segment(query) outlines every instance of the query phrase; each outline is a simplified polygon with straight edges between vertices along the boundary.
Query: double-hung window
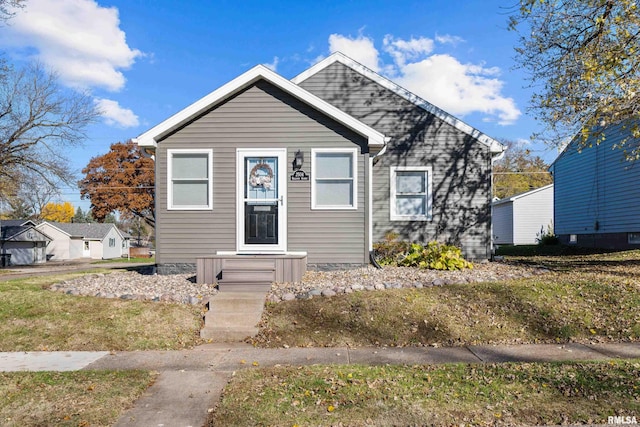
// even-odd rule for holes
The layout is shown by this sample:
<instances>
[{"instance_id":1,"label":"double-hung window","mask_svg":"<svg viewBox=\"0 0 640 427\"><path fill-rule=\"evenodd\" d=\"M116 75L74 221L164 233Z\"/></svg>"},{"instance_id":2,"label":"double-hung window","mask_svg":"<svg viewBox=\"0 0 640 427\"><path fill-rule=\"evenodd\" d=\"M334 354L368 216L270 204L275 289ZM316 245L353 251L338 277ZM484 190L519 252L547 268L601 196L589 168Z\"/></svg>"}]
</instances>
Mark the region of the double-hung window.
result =
<instances>
[{"instance_id":1,"label":"double-hung window","mask_svg":"<svg viewBox=\"0 0 640 427\"><path fill-rule=\"evenodd\" d=\"M432 171L431 167L419 166L409 166L405 167L390 167L390 220L428 221L432 219L432 188L431 179Z\"/></svg>"},{"instance_id":2,"label":"double-hung window","mask_svg":"<svg viewBox=\"0 0 640 427\"><path fill-rule=\"evenodd\" d=\"M212 150L182 149L169 149L168 154L168 209L179 210L205 210L212 209Z\"/></svg>"},{"instance_id":3,"label":"double-hung window","mask_svg":"<svg viewBox=\"0 0 640 427\"><path fill-rule=\"evenodd\" d=\"M312 209L357 209L357 148L336 148L334 149L312 149Z\"/></svg>"}]
</instances>

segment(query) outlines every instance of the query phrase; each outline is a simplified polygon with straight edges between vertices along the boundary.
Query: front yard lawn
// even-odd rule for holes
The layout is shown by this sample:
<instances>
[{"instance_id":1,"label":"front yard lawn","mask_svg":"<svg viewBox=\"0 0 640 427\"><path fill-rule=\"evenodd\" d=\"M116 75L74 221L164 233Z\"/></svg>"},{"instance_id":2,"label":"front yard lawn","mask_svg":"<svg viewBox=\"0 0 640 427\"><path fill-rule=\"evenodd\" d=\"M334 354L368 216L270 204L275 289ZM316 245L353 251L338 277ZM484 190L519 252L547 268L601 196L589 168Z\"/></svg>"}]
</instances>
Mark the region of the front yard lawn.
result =
<instances>
[{"instance_id":1,"label":"front yard lawn","mask_svg":"<svg viewBox=\"0 0 640 427\"><path fill-rule=\"evenodd\" d=\"M76 277L84 273L69 274L12 280L0 282L0 351L118 350L181 349L198 344L202 318L200 307L178 304L121 300L82 296L73 296L45 290L47 285Z\"/></svg>"},{"instance_id":2,"label":"front yard lawn","mask_svg":"<svg viewBox=\"0 0 640 427\"><path fill-rule=\"evenodd\" d=\"M81 371L77 372L30 372L0 373L0 413L0 426L11 426L110 426L114 424L122 412L129 408L132 404L154 380L157 374L143 371Z\"/></svg>"},{"instance_id":3,"label":"front yard lawn","mask_svg":"<svg viewBox=\"0 0 640 427\"><path fill-rule=\"evenodd\" d=\"M547 266L552 272L531 278L488 283L476 283L424 288L364 292L307 300L297 300L267 305L259 334L253 341L256 345L268 347L295 346L410 346L435 345L440 346L503 343L528 343L582 341L637 341L640 337L640 250L618 253L578 256L509 258L508 262L524 262Z\"/></svg>"},{"instance_id":4,"label":"front yard lawn","mask_svg":"<svg viewBox=\"0 0 640 427\"><path fill-rule=\"evenodd\" d=\"M226 388L220 404L210 419L209 426L235 425L312 426L346 425L350 426L433 425L437 426L466 425L478 426L509 425L607 424L609 416L640 417L640 388L636 380L640 377L640 360L583 363L443 365L435 366L333 366L279 367L240 371Z\"/></svg>"}]
</instances>

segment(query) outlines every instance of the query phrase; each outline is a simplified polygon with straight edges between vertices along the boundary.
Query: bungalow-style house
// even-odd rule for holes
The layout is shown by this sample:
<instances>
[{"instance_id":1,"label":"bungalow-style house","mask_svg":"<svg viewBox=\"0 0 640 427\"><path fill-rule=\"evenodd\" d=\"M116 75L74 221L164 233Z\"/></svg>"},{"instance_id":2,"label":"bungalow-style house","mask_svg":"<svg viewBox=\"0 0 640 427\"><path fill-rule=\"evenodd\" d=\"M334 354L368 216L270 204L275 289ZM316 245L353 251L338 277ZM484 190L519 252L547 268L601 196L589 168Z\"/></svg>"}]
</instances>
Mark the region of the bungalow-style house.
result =
<instances>
[{"instance_id":1,"label":"bungalow-style house","mask_svg":"<svg viewBox=\"0 0 640 427\"><path fill-rule=\"evenodd\" d=\"M504 151L503 145L344 55L337 52L289 81L264 66L256 66L139 136L136 143L156 158L156 259L159 273L192 271L197 263L197 281L240 281L252 274L249 269L274 269L273 280L297 280L306 268L346 268L368 264L373 243L392 230L403 239L424 242L435 240L459 245L468 258L489 259L491 250L491 162Z\"/></svg>"},{"instance_id":2,"label":"bungalow-style house","mask_svg":"<svg viewBox=\"0 0 640 427\"><path fill-rule=\"evenodd\" d=\"M35 228L35 224L29 220L0 220L0 266L5 267L11 265L28 265L46 262L46 252L47 244L51 241L50 237Z\"/></svg>"},{"instance_id":3,"label":"bungalow-style house","mask_svg":"<svg viewBox=\"0 0 640 427\"><path fill-rule=\"evenodd\" d=\"M607 127L604 131L605 138L598 144L593 135L585 147L580 147L579 137L573 140L549 168L554 177L554 223L555 233L563 244L606 249L625 249L640 248L640 165L635 162L626 160L624 150L616 146L624 139L629 138L626 143L630 146L637 145L640 141L630 137L630 126L620 123Z\"/></svg>"},{"instance_id":4,"label":"bungalow-style house","mask_svg":"<svg viewBox=\"0 0 640 427\"><path fill-rule=\"evenodd\" d=\"M115 224L107 223L103 224L97 223L63 223L45 221L37 225L38 229L50 236L52 240L47 248L47 256L53 260L69 260L85 258L92 259L111 259L120 258L128 255L130 237L118 229Z\"/></svg>"},{"instance_id":5,"label":"bungalow-style house","mask_svg":"<svg viewBox=\"0 0 640 427\"><path fill-rule=\"evenodd\" d=\"M553 210L554 206L553 189L553 183L545 186L506 198L494 201L492 205L492 215L494 244L517 245L525 245L536 244L539 237L553 228Z\"/></svg>"}]
</instances>

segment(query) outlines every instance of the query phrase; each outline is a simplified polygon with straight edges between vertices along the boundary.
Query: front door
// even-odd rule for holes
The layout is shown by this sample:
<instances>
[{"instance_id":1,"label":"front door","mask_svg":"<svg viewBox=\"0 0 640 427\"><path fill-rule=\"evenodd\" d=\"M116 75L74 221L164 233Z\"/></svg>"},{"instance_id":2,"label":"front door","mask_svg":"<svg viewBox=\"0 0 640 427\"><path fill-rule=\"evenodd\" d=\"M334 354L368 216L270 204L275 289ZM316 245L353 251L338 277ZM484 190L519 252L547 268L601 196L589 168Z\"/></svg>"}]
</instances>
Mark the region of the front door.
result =
<instances>
[{"instance_id":1,"label":"front door","mask_svg":"<svg viewBox=\"0 0 640 427\"><path fill-rule=\"evenodd\" d=\"M238 149L237 162L238 204L237 229L238 252L251 253L269 253L286 251L286 149Z\"/></svg>"}]
</instances>

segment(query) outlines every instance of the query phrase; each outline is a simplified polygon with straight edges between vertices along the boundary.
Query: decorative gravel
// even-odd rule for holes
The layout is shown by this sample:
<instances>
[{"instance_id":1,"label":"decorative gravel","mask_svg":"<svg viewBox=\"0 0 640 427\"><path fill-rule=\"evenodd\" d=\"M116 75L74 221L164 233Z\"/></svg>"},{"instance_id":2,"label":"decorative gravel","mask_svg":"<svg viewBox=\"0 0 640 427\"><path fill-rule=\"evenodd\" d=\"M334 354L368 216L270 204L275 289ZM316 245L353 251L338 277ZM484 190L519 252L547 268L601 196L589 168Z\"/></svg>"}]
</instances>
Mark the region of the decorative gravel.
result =
<instances>
[{"instance_id":1,"label":"decorative gravel","mask_svg":"<svg viewBox=\"0 0 640 427\"><path fill-rule=\"evenodd\" d=\"M51 290L62 292L73 295L83 295L107 298L118 298L126 300L144 300L170 302L189 304L198 304L205 303L218 292L214 285L210 284L199 285L195 283L195 276L191 274L161 275L153 274L143 274L136 272L116 272L104 274L100 273L87 275L55 284L50 287Z\"/></svg>"},{"instance_id":2,"label":"decorative gravel","mask_svg":"<svg viewBox=\"0 0 640 427\"><path fill-rule=\"evenodd\" d=\"M269 302L276 302L322 296L328 297L336 295L362 291L368 291L403 288L421 288L454 284L488 282L530 277L548 272L546 268L505 264L497 262L482 262L474 264L474 269L468 269L457 271L424 270L406 267L385 267L381 269L377 269L371 266L352 270L328 271L307 271L300 282L292 283L273 284L268 297Z\"/></svg>"},{"instance_id":3,"label":"decorative gravel","mask_svg":"<svg viewBox=\"0 0 640 427\"><path fill-rule=\"evenodd\" d=\"M354 292L404 288L420 288L453 284L495 281L529 277L547 272L545 268L512 265L496 262L475 263L473 269L454 271L421 270L404 267L387 267L380 269L369 267L350 270L326 271L307 271L300 282L274 284L266 299L271 302L277 302L298 299L304 299L322 296L326 297ZM51 290L74 295L87 295L108 298L118 298L126 300L144 300L170 302L188 304L203 304L216 295L217 290L214 284L197 285L194 274L161 275L132 272L105 273L91 274L79 278L58 283L51 286Z\"/></svg>"}]
</instances>

